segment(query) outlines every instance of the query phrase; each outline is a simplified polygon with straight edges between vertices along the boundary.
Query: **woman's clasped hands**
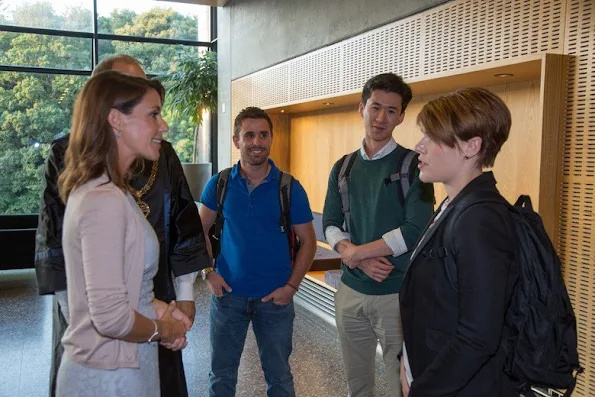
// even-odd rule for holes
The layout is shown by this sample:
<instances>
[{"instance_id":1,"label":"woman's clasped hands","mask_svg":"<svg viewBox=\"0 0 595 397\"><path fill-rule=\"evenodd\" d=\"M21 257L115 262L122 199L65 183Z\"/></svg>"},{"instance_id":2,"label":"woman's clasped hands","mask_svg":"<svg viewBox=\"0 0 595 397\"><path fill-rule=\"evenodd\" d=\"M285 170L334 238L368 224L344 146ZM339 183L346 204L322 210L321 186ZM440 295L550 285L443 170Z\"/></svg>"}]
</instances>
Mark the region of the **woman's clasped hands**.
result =
<instances>
[{"instance_id":1,"label":"woman's clasped hands","mask_svg":"<svg viewBox=\"0 0 595 397\"><path fill-rule=\"evenodd\" d=\"M188 317L178 309L176 309L176 302L173 301L168 304L158 299L153 299L153 306L158 324L160 343L167 348L176 351L184 349L187 345L186 332L190 330L192 323Z\"/></svg>"}]
</instances>

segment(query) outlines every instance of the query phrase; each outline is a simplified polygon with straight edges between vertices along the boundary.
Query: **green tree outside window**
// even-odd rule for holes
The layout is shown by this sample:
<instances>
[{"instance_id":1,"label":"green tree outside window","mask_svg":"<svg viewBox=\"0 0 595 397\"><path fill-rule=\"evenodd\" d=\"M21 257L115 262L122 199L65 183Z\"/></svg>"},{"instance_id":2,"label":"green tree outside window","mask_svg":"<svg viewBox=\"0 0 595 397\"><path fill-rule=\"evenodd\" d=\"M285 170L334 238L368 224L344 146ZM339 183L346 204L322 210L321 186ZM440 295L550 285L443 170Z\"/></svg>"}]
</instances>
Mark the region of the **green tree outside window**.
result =
<instances>
[{"instance_id":1,"label":"green tree outside window","mask_svg":"<svg viewBox=\"0 0 595 397\"><path fill-rule=\"evenodd\" d=\"M69 133L73 105L77 94L88 78L82 76L0 72L0 214L25 214L38 212L39 201L44 163L52 140ZM10 65L89 70L91 45L90 40L86 39L0 32L0 65ZM197 40L197 17L183 15L170 9L155 8L139 14L129 10L115 10L107 17L100 17L98 21L102 33ZM8 12L6 0L0 0L0 23L79 31L89 31L91 11L80 7L71 7L61 14L56 13L51 2L45 1L17 6L13 13ZM168 72L175 54L180 52L197 53L198 48L166 45L102 40L100 44L100 58L114 53L126 53L139 59L148 73L159 74ZM171 130L166 136L177 150L181 161L191 161L194 127L189 118L174 116L171 112L163 111Z\"/></svg>"}]
</instances>

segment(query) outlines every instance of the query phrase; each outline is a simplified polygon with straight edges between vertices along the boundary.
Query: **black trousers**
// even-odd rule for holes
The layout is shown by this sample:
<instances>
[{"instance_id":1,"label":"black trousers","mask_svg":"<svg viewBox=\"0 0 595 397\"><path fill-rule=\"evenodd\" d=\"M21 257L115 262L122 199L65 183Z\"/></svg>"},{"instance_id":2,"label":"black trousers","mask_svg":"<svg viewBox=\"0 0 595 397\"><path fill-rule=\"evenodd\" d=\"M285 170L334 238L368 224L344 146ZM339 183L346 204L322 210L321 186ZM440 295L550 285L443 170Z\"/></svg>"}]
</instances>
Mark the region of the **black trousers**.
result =
<instances>
[{"instance_id":1,"label":"black trousers","mask_svg":"<svg viewBox=\"0 0 595 397\"><path fill-rule=\"evenodd\" d=\"M58 300L52 295L53 302L52 309L52 352L50 374L50 391L49 393L50 397L56 397L56 387L57 375L64 349L61 343L61 339L66 329L68 324L59 307Z\"/></svg>"},{"instance_id":2,"label":"black trousers","mask_svg":"<svg viewBox=\"0 0 595 397\"><path fill-rule=\"evenodd\" d=\"M161 397L188 397L187 388L183 364L181 351L174 352L159 345L158 349L161 392ZM61 340L68 325L59 307L58 301L54 296L53 301L52 315L53 319L52 326L53 330L52 347L52 353L50 373L50 397L56 397L56 383L58 371L64 350Z\"/></svg>"}]
</instances>

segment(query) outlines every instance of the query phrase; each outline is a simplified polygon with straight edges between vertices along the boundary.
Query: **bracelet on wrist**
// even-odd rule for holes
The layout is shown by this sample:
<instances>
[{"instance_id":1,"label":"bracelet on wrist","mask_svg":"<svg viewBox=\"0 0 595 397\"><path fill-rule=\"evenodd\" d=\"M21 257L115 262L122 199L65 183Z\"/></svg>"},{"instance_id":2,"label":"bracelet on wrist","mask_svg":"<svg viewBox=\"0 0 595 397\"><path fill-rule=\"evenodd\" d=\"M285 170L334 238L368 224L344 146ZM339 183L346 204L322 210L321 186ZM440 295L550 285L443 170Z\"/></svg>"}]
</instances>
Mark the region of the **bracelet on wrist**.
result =
<instances>
[{"instance_id":1,"label":"bracelet on wrist","mask_svg":"<svg viewBox=\"0 0 595 397\"><path fill-rule=\"evenodd\" d=\"M159 332L158 333L158 328L157 324L155 320L150 320L153 322L154 326L154 332L151 336L148 341L148 343L153 342L153 339L157 337Z\"/></svg>"},{"instance_id":2,"label":"bracelet on wrist","mask_svg":"<svg viewBox=\"0 0 595 397\"><path fill-rule=\"evenodd\" d=\"M286 285L293 289L297 292L298 290L299 289L290 283L288 282L287 281Z\"/></svg>"}]
</instances>

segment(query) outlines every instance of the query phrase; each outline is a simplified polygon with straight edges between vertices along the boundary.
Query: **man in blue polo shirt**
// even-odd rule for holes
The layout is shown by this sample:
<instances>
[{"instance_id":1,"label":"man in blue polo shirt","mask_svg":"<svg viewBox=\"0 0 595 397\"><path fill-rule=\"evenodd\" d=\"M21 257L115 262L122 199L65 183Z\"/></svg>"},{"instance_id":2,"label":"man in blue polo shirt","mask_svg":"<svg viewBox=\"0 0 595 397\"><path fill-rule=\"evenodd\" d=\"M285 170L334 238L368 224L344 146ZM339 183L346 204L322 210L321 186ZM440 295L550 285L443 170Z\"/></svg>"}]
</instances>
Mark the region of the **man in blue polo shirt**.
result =
<instances>
[{"instance_id":1,"label":"man in blue polo shirt","mask_svg":"<svg viewBox=\"0 0 595 397\"><path fill-rule=\"evenodd\" d=\"M292 226L301 243L293 267L287 235L280 230L281 211L279 201L279 186L280 171L268 157L273 140L273 127L269 116L260 108L250 107L241 111L235 120L233 140L242 157L232 169L229 175L223 207L224 224L221 239L221 252L216 259L216 273L212 268L202 271L212 293L210 308L210 338L212 351L209 393L210 397L235 397L238 369L250 321L255 334L269 397L295 396L293 380L288 360L291 353L294 313L293 298L302 280L312 263L316 248L316 238L312 223L313 219L306 192L296 179L291 186L290 211ZM216 190L218 177L214 176L207 184L201 198L200 214L204 230L209 230L216 218L218 208Z\"/></svg>"}]
</instances>

